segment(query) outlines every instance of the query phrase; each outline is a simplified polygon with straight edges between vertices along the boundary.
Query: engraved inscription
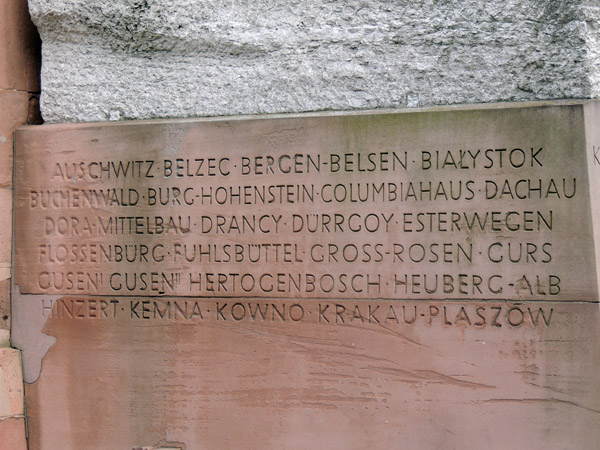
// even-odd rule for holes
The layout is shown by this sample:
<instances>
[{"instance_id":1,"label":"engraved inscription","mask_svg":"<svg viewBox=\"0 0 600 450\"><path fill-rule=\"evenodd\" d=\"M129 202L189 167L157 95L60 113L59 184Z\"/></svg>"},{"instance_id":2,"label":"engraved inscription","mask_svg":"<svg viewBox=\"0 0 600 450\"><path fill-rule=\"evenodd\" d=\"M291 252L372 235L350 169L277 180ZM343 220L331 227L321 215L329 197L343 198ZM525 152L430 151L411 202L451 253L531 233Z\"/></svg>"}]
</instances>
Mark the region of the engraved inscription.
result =
<instances>
[{"instance_id":1,"label":"engraved inscription","mask_svg":"<svg viewBox=\"0 0 600 450\"><path fill-rule=\"evenodd\" d=\"M389 328L419 325L465 328L548 328L551 324L555 307L530 304L491 303L487 304L466 304L450 301L443 304L428 302L379 302L319 301L307 302L279 300L270 301L232 300L217 300L213 301L190 298L177 298L85 298L42 300L42 316L63 319L141 320L175 322L264 322L286 323L315 322L324 326L333 324L356 325L375 324Z\"/></svg>"},{"instance_id":2,"label":"engraved inscription","mask_svg":"<svg viewBox=\"0 0 600 450\"><path fill-rule=\"evenodd\" d=\"M90 152L70 150L57 133L50 151L41 151L42 141L54 131L24 131L18 169L17 214L22 231L17 230L18 261L28 272L17 277L22 290L29 293L240 298L395 299L586 300L595 296L595 275L572 278L573 269L585 275L592 259L583 149L575 149L574 163L562 164L569 139L549 139L550 124L539 123L535 129L516 132L509 126L490 134L495 119L493 113L485 124L461 123L459 138L453 124L435 113L424 119L430 128L410 127L402 114L313 119L297 118L287 120L307 130L305 141L272 139L281 120L229 122L223 130L208 122L189 122L186 140L177 151L169 150L160 124L126 125L106 130ZM478 311L449 311L435 307L427 317L478 323ZM251 313L242 301L226 311L231 320ZM506 312L505 324L524 322L528 311ZM85 146L93 132L82 125L79 144ZM131 313L143 317L151 307L142 302ZM594 165L600 163L597 147L592 148ZM110 145L118 141L123 152ZM493 322L488 310L485 323Z\"/></svg>"}]
</instances>

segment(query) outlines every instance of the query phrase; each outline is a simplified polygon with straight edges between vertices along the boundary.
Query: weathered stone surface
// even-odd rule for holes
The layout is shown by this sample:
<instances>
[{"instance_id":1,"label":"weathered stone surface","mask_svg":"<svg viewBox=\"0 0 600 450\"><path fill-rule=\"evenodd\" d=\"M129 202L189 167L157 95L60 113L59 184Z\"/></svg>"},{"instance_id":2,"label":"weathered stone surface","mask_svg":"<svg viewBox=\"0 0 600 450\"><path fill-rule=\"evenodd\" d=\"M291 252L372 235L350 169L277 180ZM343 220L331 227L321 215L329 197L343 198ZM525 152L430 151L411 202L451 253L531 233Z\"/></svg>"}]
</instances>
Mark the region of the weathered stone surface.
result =
<instances>
[{"instance_id":1,"label":"weathered stone surface","mask_svg":"<svg viewBox=\"0 0 600 450\"><path fill-rule=\"evenodd\" d=\"M0 329L10 330L10 279L0 280ZM9 342L4 342L0 339L3 345L7 345Z\"/></svg>"},{"instance_id":2,"label":"weathered stone surface","mask_svg":"<svg viewBox=\"0 0 600 450\"><path fill-rule=\"evenodd\" d=\"M13 143L14 129L27 123L28 113L29 93L22 91L0 89L0 188L6 188L12 186L13 148ZM13 208L9 207L6 211L8 213Z\"/></svg>"},{"instance_id":3,"label":"weathered stone surface","mask_svg":"<svg viewBox=\"0 0 600 450\"><path fill-rule=\"evenodd\" d=\"M10 272L5 270L10 267L12 247L12 201L13 193L12 189L0 188L0 211L3 211L0 215L0 279L6 279Z\"/></svg>"},{"instance_id":4,"label":"weathered stone surface","mask_svg":"<svg viewBox=\"0 0 600 450\"><path fill-rule=\"evenodd\" d=\"M597 346L600 320L597 304L552 304L553 314L548 328L542 322L512 328L507 322L507 311L515 307L536 312L539 305L474 303L468 307L468 314L475 318L475 307L485 308L488 323L483 327L454 322L460 304L427 302L418 307L447 307L451 325L445 325L442 313L430 323L420 316L411 326L413 305L408 303L405 317L401 306L392 302L374 302L380 324L367 320L367 303L359 304L365 319L352 319L353 309L346 301L345 323L335 319L334 302L328 302L327 323L318 322L317 301L300 301L314 315L298 324L272 316L269 301L242 302L268 309L267 319L235 321L230 314L232 302L199 301L205 319L182 320L138 319L129 317L130 302L144 299L119 300L127 312L116 319L72 318L61 312L47 320L44 331L58 339L43 361L43 372L36 383L26 385L31 450L80 449L86 445L101 449L152 446L161 439L185 443L188 449L223 449L246 448L276 449L337 448L362 450L400 448L485 448L493 450L520 448L595 450L600 428L600 398L597 373L600 362ZM390 305L395 305L399 322L383 321ZM217 319L216 304L228 304L225 321ZM492 308L501 308L500 327L491 323ZM278 301L277 308L290 307L291 302ZM26 302L35 302L36 298L22 298Z\"/></svg>"},{"instance_id":5,"label":"weathered stone surface","mask_svg":"<svg viewBox=\"0 0 600 450\"><path fill-rule=\"evenodd\" d=\"M26 434L25 429L25 418L7 418L9 419L0 420L0 441L2 444L2 448L9 450L27 450Z\"/></svg>"},{"instance_id":6,"label":"weathered stone surface","mask_svg":"<svg viewBox=\"0 0 600 450\"><path fill-rule=\"evenodd\" d=\"M0 329L0 347L6 347L10 346L10 330L8 329L4 329L4 327L3 327L1 328Z\"/></svg>"},{"instance_id":7,"label":"weathered stone surface","mask_svg":"<svg viewBox=\"0 0 600 450\"><path fill-rule=\"evenodd\" d=\"M437 108L422 112L307 115L266 119L236 118L105 124L55 125L22 129L17 133L16 196L17 251L13 343L24 351L30 450L142 448L223 449L231 448L290 449L322 448L369 449L411 448L593 450L600 438L600 321L598 275L599 104L595 102L561 102L476 108ZM201 220L169 229L145 225L145 217L262 215L281 214L280 228L204 229ZM345 227L353 214L395 214L388 228L336 231L336 225L293 231L292 214L316 215L337 213ZM301 185L320 194L306 197L286 191L273 202L253 194L221 197L200 189ZM256 247L271 243L269 259L224 261L212 248L246 244ZM331 202L332 186L351 186L390 182L362 202L345 197ZM352 245L380 245L381 260L354 260ZM438 256L385 251L410 244L442 246ZM276 277L313 273L326 283L287 285ZM459 217L475 211L497 215L477 228L468 228ZM267 274L267 284L231 286L232 280L257 272ZM103 226L99 218L142 217L139 226ZM473 249L472 257L456 259L443 246L460 242ZM201 257L182 257L182 244L210 244ZM130 260L110 245L155 249ZM95 200L86 189L118 189L113 201ZM496 279L492 285L464 286L466 274ZM299 246L297 255L281 252L278 260L272 249L287 242ZM371 285L339 281L357 274L373 276ZM171 284L152 281L153 274L180 273ZM423 276L450 276L453 283L425 284ZM542 212L547 220L534 230L529 211ZM326 262L305 250L336 249ZM439 220L437 214L455 211L457 222ZM418 212L429 218L419 227ZM456 182L466 183L458 195Z\"/></svg>"},{"instance_id":8,"label":"weathered stone surface","mask_svg":"<svg viewBox=\"0 0 600 450\"><path fill-rule=\"evenodd\" d=\"M12 348L0 348L0 418L5 417L24 415L23 384L20 351Z\"/></svg>"},{"instance_id":9,"label":"weathered stone surface","mask_svg":"<svg viewBox=\"0 0 600 450\"><path fill-rule=\"evenodd\" d=\"M12 238L12 196L13 156L14 128L26 124L28 120L29 93L24 91L0 89L0 330L10 330L10 285ZM3 332L0 341L0 345L8 345L8 337ZM7 8L8 3L14 4L18 2L2 2L1 8ZM0 56L0 73L2 65L8 62ZM0 22L7 20L6 16L0 16ZM2 44L6 42L0 40L0 48L7 49ZM1 32L7 33L3 28ZM5 84L11 84L5 81Z\"/></svg>"},{"instance_id":10,"label":"weathered stone surface","mask_svg":"<svg viewBox=\"0 0 600 450\"><path fill-rule=\"evenodd\" d=\"M589 105L585 117L585 126L588 131L586 135L586 147L591 150L588 154L587 162L590 184L590 190L592 194L590 199L593 223L596 260L600 262L600 129L598 117L600 117L600 105L596 102ZM600 288L600 273L598 276L599 290Z\"/></svg>"},{"instance_id":11,"label":"weathered stone surface","mask_svg":"<svg viewBox=\"0 0 600 450\"><path fill-rule=\"evenodd\" d=\"M12 89L28 91L38 91L40 83L39 75L40 65L40 39L35 27L32 23L28 11L27 0L2 0L0 4L0 89Z\"/></svg>"},{"instance_id":12,"label":"weathered stone surface","mask_svg":"<svg viewBox=\"0 0 600 450\"><path fill-rule=\"evenodd\" d=\"M30 10L43 39L43 77L42 110L47 122L69 122L161 117L174 117L415 106L502 101L596 97L600 90L598 3L581 0L564 2L543 0L484 2L476 0L441 2L431 0L390 2L382 1L317 2L261 0L257 1L216 0L199 2L170 1L30 0Z\"/></svg>"},{"instance_id":13,"label":"weathered stone surface","mask_svg":"<svg viewBox=\"0 0 600 450\"><path fill-rule=\"evenodd\" d=\"M447 298L595 301L599 295L596 271L585 141L584 104L575 102L561 105L500 107L493 109L461 108L390 114L321 115L263 120L207 120L122 123L109 126L77 124L20 129L17 136L19 151L16 163L16 284L27 294L158 295L291 298L300 297L404 299Z\"/></svg>"}]
</instances>

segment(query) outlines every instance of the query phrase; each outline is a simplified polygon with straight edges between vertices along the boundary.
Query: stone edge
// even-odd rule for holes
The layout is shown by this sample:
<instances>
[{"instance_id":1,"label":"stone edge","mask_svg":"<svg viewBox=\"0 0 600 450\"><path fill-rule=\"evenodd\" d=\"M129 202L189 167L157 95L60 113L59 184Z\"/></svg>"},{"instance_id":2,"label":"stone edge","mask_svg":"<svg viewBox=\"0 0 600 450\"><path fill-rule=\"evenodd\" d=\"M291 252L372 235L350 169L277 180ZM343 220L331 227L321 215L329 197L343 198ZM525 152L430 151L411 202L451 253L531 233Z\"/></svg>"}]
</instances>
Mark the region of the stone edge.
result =
<instances>
[{"instance_id":1,"label":"stone edge","mask_svg":"<svg viewBox=\"0 0 600 450\"><path fill-rule=\"evenodd\" d=\"M42 122L39 109L41 46L39 35L30 18L27 0L0 0L0 447L15 450L27 450L27 429L21 354L20 350L10 348L12 255L13 247L12 231L13 213L13 159L15 130L19 127L28 124L38 124Z\"/></svg>"}]
</instances>

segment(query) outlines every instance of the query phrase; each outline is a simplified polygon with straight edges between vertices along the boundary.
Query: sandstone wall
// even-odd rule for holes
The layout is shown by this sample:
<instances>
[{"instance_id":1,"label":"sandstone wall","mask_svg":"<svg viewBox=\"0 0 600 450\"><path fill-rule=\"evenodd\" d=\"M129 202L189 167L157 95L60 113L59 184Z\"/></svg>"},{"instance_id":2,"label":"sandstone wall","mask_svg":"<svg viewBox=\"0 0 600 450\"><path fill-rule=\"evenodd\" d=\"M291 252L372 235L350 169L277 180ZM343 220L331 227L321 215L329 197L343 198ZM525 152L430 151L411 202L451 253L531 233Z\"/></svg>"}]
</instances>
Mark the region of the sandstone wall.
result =
<instances>
[{"instance_id":1,"label":"sandstone wall","mask_svg":"<svg viewBox=\"0 0 600 450\"><path fill-rule=\"evenodd\" d=\"M12 318L10 288L12 271L13 173L13 154L14 130L21 125L39 122L38 98L39 90L39 38L27 12L27 0L0 0L0 449L27 450L21 359L21 351L9 347Z\"/></svg>"},{"instance_id":2,"label":"sandstone wall","mask_svg":"<svg viewBox=\"0 0 600 450\"><path fill-rule=\"evenodd\" d=\"M596 97L600 91L598 1L513 0L490 2L475 0L366 1L240 0L175 1L155 0L30 0L30 11L43 39L42 110L46 122L70 122L169 117L409 107L466 103Z\"/></svg>"}]
</instances>

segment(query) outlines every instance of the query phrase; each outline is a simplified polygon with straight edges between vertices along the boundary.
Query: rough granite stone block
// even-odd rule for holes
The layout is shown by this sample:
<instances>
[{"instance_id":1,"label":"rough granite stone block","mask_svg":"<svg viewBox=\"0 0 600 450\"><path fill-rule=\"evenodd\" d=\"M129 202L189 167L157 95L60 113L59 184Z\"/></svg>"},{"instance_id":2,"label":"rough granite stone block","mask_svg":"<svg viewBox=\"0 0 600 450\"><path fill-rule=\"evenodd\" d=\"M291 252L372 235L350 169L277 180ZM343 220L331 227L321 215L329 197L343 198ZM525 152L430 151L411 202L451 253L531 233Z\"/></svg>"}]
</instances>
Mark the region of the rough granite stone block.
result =
<instances>
[{"instance_id":1,"label":"rough granite stone block","mask_svg":"<svg viewBox=\"0 0 600 450\"><path fill-rule=\"evenodd\" d=\"M456 1L387 2L383 1L314 2L265 0L253 1L215 0L199 2L165 1L142 2L89 0L30 0L30 11L43 39L42 112L48 122L78 122L145 118L293 112L321 110L410 107L465 103L597 97L600 84L598 3L587 1L508 0L504 2Z\"/></svg>"}]
</instances>

